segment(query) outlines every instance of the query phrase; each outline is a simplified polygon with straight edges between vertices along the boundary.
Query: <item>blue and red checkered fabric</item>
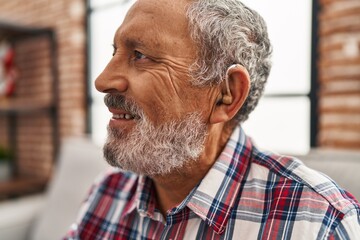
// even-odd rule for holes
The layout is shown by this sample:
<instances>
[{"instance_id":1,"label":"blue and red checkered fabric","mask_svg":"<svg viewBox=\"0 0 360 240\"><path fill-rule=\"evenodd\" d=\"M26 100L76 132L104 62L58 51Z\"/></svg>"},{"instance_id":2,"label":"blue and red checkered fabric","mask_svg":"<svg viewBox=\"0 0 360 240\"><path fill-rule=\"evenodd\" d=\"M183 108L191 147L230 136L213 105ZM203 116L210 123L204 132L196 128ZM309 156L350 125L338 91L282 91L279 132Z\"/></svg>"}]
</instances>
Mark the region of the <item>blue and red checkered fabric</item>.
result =
<instances>
[{"instance_id":1,"label":"blue and red checkered fabric","mask_svg":"<svg viewBox=\"0 0 360 240\"><path fill-rule=\"evenodd\" d=\"M152 180L146 177L127 172L113 171L107 174L95 183L88 197L82 206L77 223L72 226L65 239L201 239L360 239L360 205L351 194L340 188L328 177L303 165L301 161L291 157L277 155L259 151L239 126L234 131L225 148L211 169L203 179L179 205L168 211L165 219L156 207L156 196Z\"/></svg>"}]
</instances>

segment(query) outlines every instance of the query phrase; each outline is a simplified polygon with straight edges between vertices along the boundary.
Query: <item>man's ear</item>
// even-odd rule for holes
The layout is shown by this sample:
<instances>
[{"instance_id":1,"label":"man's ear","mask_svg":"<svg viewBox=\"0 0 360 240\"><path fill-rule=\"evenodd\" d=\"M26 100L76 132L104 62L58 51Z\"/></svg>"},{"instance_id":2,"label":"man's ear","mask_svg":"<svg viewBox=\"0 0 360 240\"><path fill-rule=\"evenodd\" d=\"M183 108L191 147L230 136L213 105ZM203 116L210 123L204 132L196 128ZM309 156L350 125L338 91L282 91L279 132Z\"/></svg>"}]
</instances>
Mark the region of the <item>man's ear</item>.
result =
<instances>
[{"instance_id":1,"label":"man's ear","mask_svg":"<svg viewBox=\"0 0 360 240\"><path fill-rule=\"evenodd\" d=\"M216 123L227 122L231 120L241 108L248 96L250 88L250 79L248 71L242 66L238 64L229 67L226 74L226 78L223 82L221 98L216 104L210 117L210 123L214 124Z\"/></svg>"}]
</instances>

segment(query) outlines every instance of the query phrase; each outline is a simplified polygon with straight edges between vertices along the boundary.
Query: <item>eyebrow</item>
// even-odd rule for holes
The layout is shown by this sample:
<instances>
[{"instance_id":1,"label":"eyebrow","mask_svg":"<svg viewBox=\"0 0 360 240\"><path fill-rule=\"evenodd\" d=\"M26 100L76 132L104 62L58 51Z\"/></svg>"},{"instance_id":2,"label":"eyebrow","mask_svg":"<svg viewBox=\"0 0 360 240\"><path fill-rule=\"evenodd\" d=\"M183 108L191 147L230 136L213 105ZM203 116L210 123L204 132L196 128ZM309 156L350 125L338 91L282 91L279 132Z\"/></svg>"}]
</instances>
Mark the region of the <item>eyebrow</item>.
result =
<instances>
[{"instance_id":1,"label":"eyebrow","mask_svg":"<svg viewBox=\"0 0 360 240\"><path fill-rule=\"evenodd\" d=\"M114 43L115 47L117 44L115 43L120 43L125 45L127 49L134 49L139 47L148 49L149 50L157 50L158 48L156 42L159 40L155 39L146 39L148 38L143 39L143 38L138 36L134 36L131 34L131 30L130 33L128 28L127 30L123 31L117 31L115 34L114 39Z\"/></svg>"},{"instance_id":2,"label":"eyebrow","mask_svg":"<svg viewBox=\"0 0 360 240\"><path fill-rule=\"evenodd\" d=\"M117 44L115 43L119 41L116 40L119 39L121 43L125 43L125 46L130 49L133 49L139 47L152 47L148 45L150 44L146 44L140 39L135 39L131 37L124 37L119 33L117 32L114 37L113 41L115 47Z\"/></svg>"},{"instance_id":3,"label":"eyebrow","mask_svg":"<svg viewBox=\"0 0 360 240\"><path fill-rule=\"evenodd\" d=\"M139 47L144 47L147 45L145 44L144 43L144 42L140 40L136 40L132 38L126 38L124 42L125 42L125 45L126 47L131 49Z\"/></svg>"}]
</instances>

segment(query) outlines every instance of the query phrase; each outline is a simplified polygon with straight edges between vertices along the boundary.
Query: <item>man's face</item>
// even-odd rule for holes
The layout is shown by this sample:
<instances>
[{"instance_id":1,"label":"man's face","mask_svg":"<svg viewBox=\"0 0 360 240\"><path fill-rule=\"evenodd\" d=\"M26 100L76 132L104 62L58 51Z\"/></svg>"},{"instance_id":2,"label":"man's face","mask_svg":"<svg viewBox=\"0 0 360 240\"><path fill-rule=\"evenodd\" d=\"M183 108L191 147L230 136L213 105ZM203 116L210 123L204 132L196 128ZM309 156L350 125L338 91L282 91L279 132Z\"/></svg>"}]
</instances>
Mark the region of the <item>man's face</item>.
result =
<instances>
[{"instance_id":1,"label":"man's face","mask_svg":"<svg viewBox=\"0 0 360 240\"><path fill-rule=\"evenodd\" d=\"M114 38L114 55L110 62L103 72L96 81L96 88L102 92L119 93L134 101L143 109L145 114L155 126L169 120L178 119L188 113L198 110L203 111L204 122L212 109L209 103L214 103L214 88L196 88L191 85L189 73L189 67L196 60L196 47L189 35L185 14L187 1L183 0L178 1L156 0L138 0L129 11L123 23L117 31ZM109 125L129 130L135 125L133 120L113 120Z\"/></svg>"},{"instance_id":2,"label":"man's face","mask_svg":"<svg viewBox=\"0 0 360 240\"><path fill-rule=\"evenodd\" d=\"M196 128L201 129L202 134L195 134L196 138L192 140L203 144L206 132L204 130L216 99L217 87L199 88L191 85L189 73L189 68L196 58L196 47L189 35L185 14L187 1L183 0L176 1L158 0L138 0L129 11L123 23L117 31L114 40L114 55L110 62L103 72L96 81L96 86L99 91L109 93L113 104L107 104L114 117L109 122L109 138L105 147L111 148L130 141L130 136L135 131L139 131L139 123L146 121L152 131L170 131L167 126L176 126L172 129L190 128L186 131L195 131L186 117L191 116L191 121L201 123L202 127L197 124ZM132 112L128 109L129 104L116 104L114 99L123 99L133 107L140 109L141 114ZM173 137L169 136L167 141L175 143ZM131 151L131 149L116 150L118 151ZM135 139L133 134L133 141L141 141L141 139ZM172 131L172 135L181 133ZM147 139L152 142L157 139ZM195 115L197 120L193 120ZM176 143L181 145L181 141Z\"/></svg>"}]
</instances>

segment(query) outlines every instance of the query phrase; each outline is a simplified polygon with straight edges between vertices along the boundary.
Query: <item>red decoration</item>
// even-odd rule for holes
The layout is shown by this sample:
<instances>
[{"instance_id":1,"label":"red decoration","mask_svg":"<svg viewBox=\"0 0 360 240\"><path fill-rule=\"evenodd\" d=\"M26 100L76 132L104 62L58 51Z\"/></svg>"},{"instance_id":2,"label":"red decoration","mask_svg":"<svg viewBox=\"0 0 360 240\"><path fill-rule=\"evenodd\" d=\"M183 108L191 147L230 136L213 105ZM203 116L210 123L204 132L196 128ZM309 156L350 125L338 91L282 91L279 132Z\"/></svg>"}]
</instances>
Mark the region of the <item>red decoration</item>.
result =
<instances>
[{"instance_id":1,"label":"red decoration","mask_svg":"<svg viewBox=\"0 0 360 240\"><path fill-rule=\"evenodd\" d=\"M15 89L15 81L17 76L17 72L15 66L14 60L15 56L15 53L12 47L7 42L3 42L1 43L0 44L0 96L4 96L8 97L12 95L14 93Z\"/></svg>"}]
</instances>

